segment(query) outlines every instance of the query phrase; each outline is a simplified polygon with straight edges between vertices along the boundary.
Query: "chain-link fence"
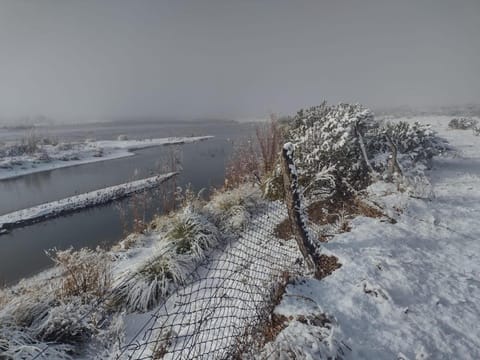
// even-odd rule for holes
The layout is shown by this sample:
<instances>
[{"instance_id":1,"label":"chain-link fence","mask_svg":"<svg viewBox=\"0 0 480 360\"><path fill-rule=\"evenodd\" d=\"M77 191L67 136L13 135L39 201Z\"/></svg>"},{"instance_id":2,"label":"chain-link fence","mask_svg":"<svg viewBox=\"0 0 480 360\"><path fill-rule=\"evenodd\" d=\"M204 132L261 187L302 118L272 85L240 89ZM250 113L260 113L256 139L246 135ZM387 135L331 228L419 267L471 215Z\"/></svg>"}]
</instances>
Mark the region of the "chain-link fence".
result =
<instances>
[{"instance_id":1,"label":"chain-link fence","mask_svg":"<svg viewBox=\"0 0 480 360\"><path fill-rule=\"evenodd\" d=\"M239 357L245 348L257 339L262 325L269 317L278 288L285 284L285 274L300 270L299 261L301 255L294 241L280 240L275 234L276 228L287 216L287 210L284 204L277 202L271 204L252 222L239 238L231 241L221 248L215 251L199 265L191 275L187 284L169 297L153 312L146 315L147 319L140 329L119 348L116 358L128 359L222 359Z\"/></svg>"},{"instance_id":2,"label":"chain-link fence","mask_svg":"<svg viewBox=\"0 0 480 360\"><path fill-rule=\"evenodd\" d=\"M279 202L273 202L256 217L243 232L240 237L229 242L220 249L216 250L195 269L186 285L170 296L153 312L147 315L143 326L119 348L116 358L125 359L219 359L240 358L247 347L260 346L262 341L262 327L266 325L280 289L284 286L289 274L302 271L303 257L298 245L296 241L281 239L278 235L278 226L288 218L300 214L301 203L297 195L296 204L286 203L297 208L288 210L286 204ZM292 161L286 169L294 181L287 181L286 190L296 194L297 181ZM288 157L287 151L283 152L286 160ZM306 226L302 221L297 226ZM303 229L306 235L309 230Z\"/></svg>"},{"instance_id":3,"label":"chain-link fence","mask_svg":"<svg viewBox=\"0 0 480 360\"><path fill-rule=\"evenodd\" d=\"M272 311L281 298L284 289L290 277L312 271L313 256L305 216L302 212L301 196L298 192L296 175L290 152L284 149L285 160L289 160L285 167L286 176L285 181L286 202L266 202L237 236L228 236L199 263L177 289L169 294L152 311L126 315L127 330L124 337L117 340L112 353L103 356L115 359L240 359L260 351L265 342ZM34 358L48 358L49 345L38 352ZM98 300L98 306L108 303L112 290ZM95 310L95 305L81 320L91 315Z\"/></svg>"}]
</instances>

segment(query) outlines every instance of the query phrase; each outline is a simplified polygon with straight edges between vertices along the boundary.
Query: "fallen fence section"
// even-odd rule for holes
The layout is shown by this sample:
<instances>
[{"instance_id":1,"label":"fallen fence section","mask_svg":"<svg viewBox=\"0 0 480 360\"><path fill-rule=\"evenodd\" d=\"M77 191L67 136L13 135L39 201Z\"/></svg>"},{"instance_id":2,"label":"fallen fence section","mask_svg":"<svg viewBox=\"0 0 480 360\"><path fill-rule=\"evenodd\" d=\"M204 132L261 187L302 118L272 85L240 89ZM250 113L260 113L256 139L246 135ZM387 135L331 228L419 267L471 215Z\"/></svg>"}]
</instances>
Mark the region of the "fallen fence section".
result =
<instances>
[{"instance_id":1,"label":"fallen fence section","mask_svg":"<svg viewBox=\"0 0 480 360\"><path fill-rule=\"evenodd\" d=\"M120 348L115 358L120 359L230 359L239 356L254 342L261 337L258 333L262 331L262 327L268 320L275 303L275 294L287 274L301 272L298 260L301 256L295 241L280 239L274 235L276 226L286 219L288 214L286 206L280 202L270 203L266 210L250 223L239 239L233 240L210 256L195 270L187 284L181 289L166 299L156 311L145 314L134 314L126 321L137 323L144 321L143 327Z\"/></svg>"}]
</instances>

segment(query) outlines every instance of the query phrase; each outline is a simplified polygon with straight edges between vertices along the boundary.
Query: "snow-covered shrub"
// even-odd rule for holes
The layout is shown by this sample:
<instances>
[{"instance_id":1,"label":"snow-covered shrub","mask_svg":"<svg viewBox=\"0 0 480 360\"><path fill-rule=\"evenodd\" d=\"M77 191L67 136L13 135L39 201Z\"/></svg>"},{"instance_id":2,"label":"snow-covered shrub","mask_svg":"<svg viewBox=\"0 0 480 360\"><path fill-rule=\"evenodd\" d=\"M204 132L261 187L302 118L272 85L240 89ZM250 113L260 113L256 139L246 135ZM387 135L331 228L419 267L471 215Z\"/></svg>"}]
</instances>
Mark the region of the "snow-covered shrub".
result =
<instances>
[{"instance_id":1,"label":"snow-covered shrub","mask_svg":"<svg viewBox=\"0 0 480 360\"><path fill-rule=\"evenodd\" d=\"M36 159L41 162L49 162L51 161L51 157L50 156L46 150L46 149L43 148L39 150L36 156Z\"/></svg>"},{"instance_id":2,"label":"snow-covered shrub","mask_svg":"<svg viewBox=\"0 0 480 360\"><path fill-rule=\"evenodd\" d=\"M103 157L104 155L104 149L102 148L98 148L98 150L97 148L93 154L94 157Z\"/></svg>"},{"instance_id":3,"label":"snow-covered shrub","mask_svg":"<svg viewBox=\"0 0 480 360\"><path fill-rule=\"evenodd\" d=\"M444 143L427 125L403 123L386 123L375 119L371 111L359 105L343 104L328 106L325 102L318 106L299 111L291 121L291 126L286 138L294 144L294 154L300 185L303 189L305 197L311 201L320 200L331 195L344 196L365 188L374 180L385 174L402 173L401 167L409 168L421 163L426 165L431 158L446 148ZM278 165L264 183L264 190L268 198L278 199L283 197L283 183L281 167Z\"/></svg>"},{"instance_id":4,"label":"snow-covered shrub","mask_svg":"<svg viewBox=\"0 0 480 360\"><path fill-rule=\"evenodd\" d=\"M152 254L133 268L125 272L118 277L114 283L113 304L128 311L147 311L157 305L161 298L168 294L174 286L182 283L193 265L190 257L186 255L176 253L176 244L163 240L155 248Z\"/></svg>"},{"instance_id":5,"label":"snow-covered shrub","mask_svg":"<svg viewBox=\"0 0 480 360\"><path fill-rule=\"evenodd\" d=\"M272 201L278 200L282 200L285 198L284 189L284 185L282 169L279 158L272 171L264 177L261 185L262 187L262 191L265 197L266 198Z\"/></svg>"},{"instance_id":6,"label":"snow-covered shrub","mask_svg":"<svg viewBox=\"0 0 480 360\"><path fill-rule=\"evenodd\" d=\"M67 151L72 150L74 146L73 145L72 143L68 143L62 142L60 143L59 143L55 146L56 150L61 151Z\"/></svg>"},{"instance_id":7,"label":"snow-covered shrub","mask_svg":"<svg viewBox=\"0 0 480 360\"><path fill-rule=\"evenodd\" d=\"M40 137L38 136L34 130L32 130L25 134L25 136L21 139L20 148L23 154L28 154L30 155L35 153L39 148L41 141Z\"/></svg>"},{"instance_id":8,"label":"snow-covered shrub","mask_svg":"<svg viewBox=\"0 0 480 360\"><path fill-rule=\"evenodd\" d=\"M432 200L435 196L433 187L428 179L424 176L414 175L415 176L404 177L406 176L401 177L398 182L398 189L403 192L407 192L411 196L416 198L427 199Z\"/></svg>"},{"instance_id":9,"label":"snow-covered shrub","mask_svg":"<svg viewBox=\"0 0 480 360\"><path fill-rule=\"evenodd\" d=\"M202 258L206 250L216 245L219 240L219 235L217 227L200 214L187 207L174 218L170 229L164 237L176 245L176 250L177 254L190 254L195 257Z\"/></svg>"},{"instance_id":10,"label":"snow-covered shrub","mask_svg":"<svg viewBox=\"0 0 480 360\"><path fill-rule=\"evenodd\" d=\"M192 189L191 183L184 188L178 185L175 194L175 199L178 204L182 207L190 207L192 210L197 211L202 208L205 202L203 196L205 189L203 188L196 192Z\"/></svg>"},{"instance_id":11,"label":"snow-covered shrub","mask_svg":"<svg viewBox=\"0 0 480 360\"><path fill-rule=\"evenodd\" d=\"M289 141L294 144L297 169L300 183L304 188L309 189L306 193L309 197L321 196L330 190L336 190L340 195L348 192L349 188L358 189L363 188L370 181L373 170L369 162L368 150L377 145L373 143L379 139L372 137L372 132L378 125L371 111L359 105L341 104L334 106L329 106L325 102L318 106L299 111L292 121L292 126L287 136ZM334 189L329 189L332 185L332 179L333 175L335 185ZM324 174L320 178L317 174Z\"/></svg>"},{"instance_id":12,"label":"snow-covered shrub","mask_svg":"<svg viewBox=\"0 0 480 360\"><path fill-rule=\"evenodd\" d=\"M473 127L472 130L472 131L475 136L480 136L480 125L477 125Z\"/></svg>"},{"instance_id":13,"label":"snow-covered shrub","mask_svg":"<svg viewBox=\"0 0 480 360\"><path fill-rule=\"evenodd\" d=\"M446 149L445 142L439 138L429 125L423 125L418 123L410 124L402 121L395 123L388 123L380 125L378 137L383 146L380 150L386 151L390 148L389 139L393 142L399 153L404 155L414 162L421 162L430 160L434 156ZM387 137L382 139L382 134Z\"/></svg>"},{"instance_id":14,"label":"snow-covered shrub","mask_svg":"<svg viewBox=\"0 0 480 360\"><path fill-rule=\"evenodd\" d=\"M90 318L83 318L85 313L90 307L84 304L82 299L78 297L71 299L63 303L56 298L55 291L60 284L53 278L48 282L20 284L13 288L0 310L0 358L23 358L29 358L38 354L39 349L44 349L49 344L48 350L44 353L45 357L58 359L69 358L75 349L75 345L85 341L95 331L95 326L89 322Z\"/></svg>"},{"instance_id":15,"label":"snow-covered shrub","mask_svg":"<svg viewBox=\"0 0 480 360\"><path fill-rule=\"evenodd\" d=\"M49 309L45 316L38 319L31 327L31 331L36 339L47 342L70 344L76 344L81 343L89 339L95 333L95 326L88 321L91 319L84 318L84 314L88 313L90 306L82 304L82 299L76 299L76 301L70 301L66 303L61 303Z\"/></svg>"},{"instance_id":16,"label":"snow-covered shrub","mask_svg":"<svg viewBox=\"0 0 480 360\"><path fill-rule=\"evenodd\" d=\"M464 130L466 130L474 128L478 123L479 122L475 119L462 117L463 118L454 118L449 122L448 126L453 129Z\"/></svg>"},{"instance_id":17,"label":"snow-covered shrub","mask_svg":"<svg viewBox=\"0 0 480 360\"><path fill-rule=\"evenodd\" d=\"M161 224L163 232L159 235L159 239L153 253L140 262L133 268L121 274L115 281L113 303L119 307L123 307L130 311L146 311L157 305L159 301L173 289L184 281L194 265L204 258L206 253L219 243L220 237L218 230L204 215L187 207Z\"/></svg>"},{"instance_id":18,"label":"snow-covered shrub","mask_svg":"<svg viewBox=\"0 0 480 360\"><path fill-rule=\"evenodd\" d=\"M124 134L120 134L117 138L118 141L124 141L128 140L128 136Z\"/></svg>"},{"instance_id":19,"label":"snow-covered shrub","mask_svg":"<svg viewBox=\"0 0 480 360\"><path fill-rule=\"evenodd\" d=\"M47 137L42 137L39 142L43 145L49 145L54 146L58 145L58 138L49 136L45 136Z\"/></svg>"},{"instance_id":20,"label":"snow-covered shrub","mask_svg":"<svg viewBox=\"0 0 480 360\"><path fill-rule=\"evenodd\" d=\"M22 359L31 359L36 358L39 354L39 352L43 350L41 359L70 360L75 348L74 346L67 344L57 344L40 342L36 340L22 329L9 327L4 324L0 324L0 358L5 360Z\"/></svg>"},{"instance_id":21,"label":"snow-covered shrub","mask_svg":"<svg viewBox=\"0 0 480 360\"><path fill-rule=\"evenodd\" d=\"M62 251L57 251L51 256L56 264L61 270L63 275L61 280L61 284L59 288L58 295L61 299L77 296L87 298L92 296L96 297L104 295L110 287L111 283L110 259L107 253L103 250L99 248L92 250L85 247L75 252L72 248Z\"/></svg>"},{"instance_id":22,"label":"snow-covered shrub","mask_svg":"<svg viewBox=\"0 0 480 360\"><path fill-rule=\"evenodd\" d=\"M248 184L243 184L237 188L227 191L215 193L205 207L205 211L222 232L226 232L231 233L243 230L250 221L253 215L262 209L266 201L262 198L262 194L259 188Z\"/></svg>"}]
</instances>

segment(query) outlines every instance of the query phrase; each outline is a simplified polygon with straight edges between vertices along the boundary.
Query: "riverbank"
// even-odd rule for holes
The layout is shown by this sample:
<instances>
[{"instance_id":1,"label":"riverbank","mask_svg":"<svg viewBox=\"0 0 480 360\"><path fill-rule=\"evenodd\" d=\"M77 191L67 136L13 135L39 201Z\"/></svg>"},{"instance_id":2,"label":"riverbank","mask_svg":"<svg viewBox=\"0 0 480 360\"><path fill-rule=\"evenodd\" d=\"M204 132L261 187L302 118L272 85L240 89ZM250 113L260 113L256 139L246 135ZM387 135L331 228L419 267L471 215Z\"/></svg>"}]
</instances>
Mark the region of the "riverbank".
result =
<instances>
[{"instance_id":1,"label":"riverbank","mask_svg":"<svg viewBox=\"0 0 480 360\"><path fill-rule=\"evenodd\" d=\"M214 136L198 136L196 137L175 137L151 139L139 140L111 140L91 141L53 144L35 144L35 148L26 153L22 146L17 144L5 145L0 151L0 180L18 177L29 174L85 164L122 158L134 155L133 151L148 148L166 145L177 145L191 143L210 139Z\"/></svg>"},{"instance_id":2,"label":"riverbank","mask_svg":"<svg viewBox=\"0 0 480 360\"><path fill-rule=\"evenodd\" d=\"M76 211L100 205L123 198L138 192L148 190L158 186L179 173L174 172L156 176L105 188L79 195L25 209L0 216L0 234L7 232L12 229L55 217L67 214Z\"/></svg>"}]
</instances>

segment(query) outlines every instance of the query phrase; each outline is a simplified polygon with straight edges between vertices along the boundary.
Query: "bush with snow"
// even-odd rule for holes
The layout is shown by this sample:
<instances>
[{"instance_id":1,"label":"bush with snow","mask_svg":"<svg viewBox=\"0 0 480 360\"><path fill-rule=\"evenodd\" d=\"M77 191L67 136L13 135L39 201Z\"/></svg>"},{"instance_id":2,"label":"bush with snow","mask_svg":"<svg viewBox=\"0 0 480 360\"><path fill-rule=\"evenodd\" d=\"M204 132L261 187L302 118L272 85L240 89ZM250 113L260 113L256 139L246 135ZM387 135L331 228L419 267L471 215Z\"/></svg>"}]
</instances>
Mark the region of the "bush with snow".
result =
<instances>
[{"instance_id":1,"label":"bush with snow","mask_svg":"<svg viewBox=\"0 0 480 360\"><path fill-rule=\"evenodd\" d=\"M46 348L45 358L69 358L79 344L84 343L96 330L95 324L91 323L91 318L83 316L91 309L91 305L85 304L81 298L75 297L63 302L56 297L57 281L52 280L51 287L45 286L30 286L26 287L18 286L10 295L0 311L0 357L13 358L27 358L38 354L40 350Z\"/></svg>"},{"instance_id":2,"label":"bush with snow","mask_svg":"<svg viewBox=\"0 0 480 360\"><path fill-rule=\"evenodd\" d=\"M475 125L472 129L473 134L476 136L480 136L480 125Z\"/></svg>"},{"instance_id":3,"label":"bush with snow","mask_svg":"<svg viewBox=\"0 0 480 360\"><path fill-rule=\"evenodd\" d=\"M473 129L478 123L479 122L475 119L463 117L461 118L454 118L450 121L448 125L451 129L464 130Z\"/></svg>"},{"instance_id":4,"label":"bush with snow","mask_svg":"<svg viewBox=\"0 0 480 360\"><path fill-rule=\"evenodd\" d=\"M62 272L61 280L57 295L63 299L75 296L79 296L85 298L102 296L109 290L111 283L110 258L105 251L97 247L96 251L86 248L75 251L71 248L63 251L56 251L51 257Z\"/></svg>"},{"instance_id":5,"label":"bush with snow","mask_svg":"<svg viewBox=\"0 0 480 360\"><path fill-rule=\"evenodd\" d=\"M294 144L294 153L300 184L303 188L304 195L311 200L324 198L334 194L344 196L365 188L374 180L388 173L401 172L402 167L409 168L421 163L426 165L430 159L444 149L445 145L428 126L417 124L411 125L405 122L391 123L376 120L372 112L360 105L343 104L327 105L325 101L321 105L301 110L291 119L290 128L286 139ZM279 164L266 182L265 191L270 198L281 198L283 183Z\"/></svg>"},{"instance_id":6,"label":"bush with snow","mask_svg":"<svg viewBox=\"0 0 480 360\"><path fill-rule=\"evenodd\" d=\"M128 136L124 134L122 134L118 136L117 139L119 141L124 141L128 140Z\"/></svg>"},{"instance_id":7,"label":"bush with snow","mask_svg":"<svg viewBox=\"0 0 480 360\"><path fill-rule=\"evenodd\" d=\"M170 218L168 222L163 222L160 227L161 232L158 236L158 241L152 254L136 264L134 268L124 272L115 280L114 303L120 307L124 307L129 311L146 311L157 305L159 301L173 289L183 282L191 271L193 266L205 257L206 253L216 246L220 240L220 234L216 226L200 213L188 207Z\"/></svg>"},{"instance_id":8,"label":"bush with snow","mask_svg":"<svg viewBox=\"0 0 480 360\"><path fill-rule=\"evenodd\" d=\"M223 192L219 192L213 195L209 202L204 209L207 214L223 233L236 233L243 230L248 224L253 216L261 210L265 205L265 201L259 188L247 183L229 191Z\"/></svg>"}]
</instances>

